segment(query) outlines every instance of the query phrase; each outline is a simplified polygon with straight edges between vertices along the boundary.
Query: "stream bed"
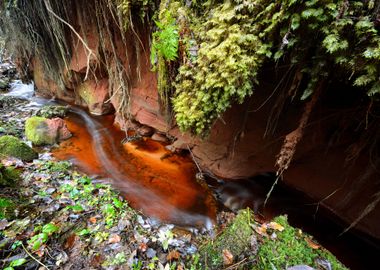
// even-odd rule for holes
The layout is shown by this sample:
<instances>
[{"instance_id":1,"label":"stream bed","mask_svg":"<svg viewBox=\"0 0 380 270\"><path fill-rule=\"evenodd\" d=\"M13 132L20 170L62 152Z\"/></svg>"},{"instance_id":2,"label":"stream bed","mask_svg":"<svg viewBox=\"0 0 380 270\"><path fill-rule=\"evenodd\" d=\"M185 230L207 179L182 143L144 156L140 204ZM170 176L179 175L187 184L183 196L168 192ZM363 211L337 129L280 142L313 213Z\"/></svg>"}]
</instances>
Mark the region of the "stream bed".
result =
<instances>
[{"instance_id":1,"label":"stream bed","mask_svg":"<svg viewBox=\"0 0 380 270\"><path fill-rule=\"evenodd\" d=\"M279 214L288 214L291 224L302 229L315 236L320 243L331 251L343 262L352 269L368 269L376 263L376 256L380 252L378 240L356 232L351 231L340 236L347 224L341 223L338 218L325 209L320 209L315 216L316 204L302 194L281 185L276 188L267 205L263 208L263 204L273 178L272 174L262 174L249 179L230 181L223 179L217 179L207 176L205 180L209 188L197 182L196 174L198 171L189 154L174 154L167 150L163 144L147 138L123 143L125 138L126 134L113 125L113 116L91 116L84 109L72 106L71 111L65 120L69 130L73 133L73 137L61 143L59 147L53 149L53 155L60 160L69 160L82 171L102 182L110 183L124 195L135 209L140 210L146 215L168 223L172 223L186 227L203 227L210 229L215 221L219 210L228 208L242 208L249 206L256 210L262 220L267 220ZM33 93L33 85L24 85L20 83L15 83L8 95L30 99L30 103L24 106L26 111L47 104L54 104L53 101L35 97Z\"/></svg>"}]
</instances>

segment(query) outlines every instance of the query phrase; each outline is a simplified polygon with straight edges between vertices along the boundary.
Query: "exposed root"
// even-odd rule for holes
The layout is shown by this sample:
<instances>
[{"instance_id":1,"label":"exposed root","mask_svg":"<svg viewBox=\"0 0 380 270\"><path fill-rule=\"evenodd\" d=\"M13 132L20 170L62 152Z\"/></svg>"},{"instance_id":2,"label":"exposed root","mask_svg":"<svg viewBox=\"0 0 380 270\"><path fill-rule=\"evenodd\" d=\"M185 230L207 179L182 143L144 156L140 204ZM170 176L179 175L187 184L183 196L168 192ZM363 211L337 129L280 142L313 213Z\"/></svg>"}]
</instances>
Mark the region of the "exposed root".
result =
<instances>
[{"instance_id":1,"label":"exposed root","mask_svg":"<svg viewBox=\"0 0 380 270\"><path fill-rule=\"evenodd\" d=\"M287 170L292 160L296 150L297 145L302 138L304 133L305 127L306 127L311 113L316 104L324 84L322 81L317 87L313 95L311 100L306 104L304 112L300 120L297 128L288 134L286 136L282 147L276 161L276 166L278 167L277 174L280 175L286 170Z\"/></svg>"}]
</instances>

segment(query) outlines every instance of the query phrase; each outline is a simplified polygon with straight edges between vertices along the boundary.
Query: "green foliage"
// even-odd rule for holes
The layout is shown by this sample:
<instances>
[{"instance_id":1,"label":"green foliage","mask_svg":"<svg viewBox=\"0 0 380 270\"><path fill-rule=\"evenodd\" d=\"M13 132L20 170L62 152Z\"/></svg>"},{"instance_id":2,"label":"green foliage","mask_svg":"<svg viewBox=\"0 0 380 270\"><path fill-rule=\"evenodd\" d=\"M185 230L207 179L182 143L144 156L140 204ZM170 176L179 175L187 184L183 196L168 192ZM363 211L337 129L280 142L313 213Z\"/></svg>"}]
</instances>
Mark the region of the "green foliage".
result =
<instances>
[{"instance_id":1,"label":"green foliage","mask_svg":"<svg viewBox=\"0 0 380 270\"><path fill-rule=\"evenodd\" d=\"M36 152L35 152L27 145L19 139L13 136L7 135L5 136L1 136L0 139L0 157L13 157L18 158L24 161L31 161L39 156Z\"/></svg>"},{"instance_id":2,"label":"green foliage","mask_svg":"<svg viewBox=\"0 0 380 270\"><path fill-rule=\"evenodd\" d=\"M283 226L284 230L280 232L276 230L276 238L272 239L269 237L264 238L259 248L257 264L253 269L285 269L292 266L299 265L308 265L318 269L314 259L321 258L327 259L331 264L333 269L339 270L340 269L348 269L340 263L337 260L332 254L321 248L317 249L312 249L305 240L308 236L304 234L299 230L288 225L286 216L281 216L273 220Z\"/></svg>"},{"instance_id":3,"label":"green foliage","mask_svg":"<svg viewBox=\"0 0 380 270\"><path fill-rule=\"evenodd\" d=\"M175 19L171 15L169 11L166 11L163 16L165 17L160 21L154 21L159 29L159 30L153 33L152 38L153 38L151 50L151 62L153 66L156 62L158 56L162 58L167 61L171 61L175 60L178 56L178 43L179 41L178 26L176 26Z\"/></svg>"},{"instance_id":4,"label":"green foliage","mask_svg":"<svg viewBox=\"0 0 380 270\"><path fill-rule=\"evenodd\" d=\"M270 43L264 43L260 35L263 29L259 25L255 26L255 21L266 20L259 13L259 9L265 1L258 1L257 5L247 1L239 3L235 2L227 2L217 5L209 14L205 15L206 20L201 22L197 28L196 32L200 45L196 62L188 62L179 69L176 86L176 94L172 100L177 122L182 130L190 130L198 134L208 130L214 121L234 102L243 102L245 98L252 93L257 74L264 60L272 55ZM270 13L273 3L267 7Z\"/></svg>"},{"instance_id":5,"label":"green foliage","mask_svg":"<svg viewBox=\"0 0 380 270\"><path fill-rule=\"evenodd\" d=\"M36 227L35 229L36 235L32 236L28 242L29 246L35 251L39 250L41 246L47 242L48 242L50 236L59 231L59 227L52 223L48 223L41 227Z\"/></svg>"},{"instance_id":6,"label":"green foliage","mask_svg":"<svg viewBox=\"0 0 380 270\"><path fill-rule=\"evenodd\" d=\"M189 59L180 67L172 101L178 125L183 130L189 130L197 134L205 133L217 119L235 102L242 103L245 98L253 93L254 88L258 83L258 76L264 63L270 61L281 61L285 58L305 74L306 86L301 96L304 100L311 96L319 83L327 77L335 78L342 77L365 90L370 97L380 93L380 41L379 28L376 24L376 8L372 1L335 1L331 0L309 1L286 0L278 1L261 0L257 1L246 1L236 0L220 3L194 4L192 8L194 18L191 27L199 48L195 59ZM200 12L202 6L204 12Z\"/></svg>"}]
</instances>

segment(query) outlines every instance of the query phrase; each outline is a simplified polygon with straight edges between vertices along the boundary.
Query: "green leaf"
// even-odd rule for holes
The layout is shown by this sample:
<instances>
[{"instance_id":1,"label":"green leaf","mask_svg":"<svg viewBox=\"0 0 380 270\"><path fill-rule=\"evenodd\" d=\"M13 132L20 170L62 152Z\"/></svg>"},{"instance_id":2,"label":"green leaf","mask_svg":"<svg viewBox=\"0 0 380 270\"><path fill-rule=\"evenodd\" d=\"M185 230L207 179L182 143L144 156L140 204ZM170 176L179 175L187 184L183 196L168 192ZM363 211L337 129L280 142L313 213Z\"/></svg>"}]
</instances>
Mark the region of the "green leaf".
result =
<instances>
[{"instance_id":1,"label":"green leaf","mask_svg":"<svg viewBox=\"0 0 380 270\"><path fill-rule=\"evenodd\" d=\"M87 229L83 229L76 234L79 236L84 236L89 234L92 232L90 230L86 228Z\"/></svg>"},{"instance_id":2,"label":"green leaf","mask_svg":"<svg viewBox=\"0 0 380 270\"><path fill-rule=\"evenodd\" d=\"M116 207L118 208L122 208L123 204L124 203L117 198L113 198L113 202Z\"/></svg>"},{"instance_id":3,"label":"green leaf","mask_svg":"<svg viewBox=\"0 0 380 270\"><path fill-rule=\"evenodd\" d=\"M45 233L50 234L48 235L55 233L53 232L57 232L59 229L60 228L52 223L50 223L45 225L44 225L42 229L42 232Z\"/></svg>"},{"instance_id":4,"label":"green leaf","mask_svg":"<svg viewBox=\"0 0 380 270\"><path fill-rule=\"evenodd\" d=\"M27 260L24 258L20 258L22 259L18 259L11 262L10 265L12 267L17 267L23 265Z\"/></svg>"}]
</instances>

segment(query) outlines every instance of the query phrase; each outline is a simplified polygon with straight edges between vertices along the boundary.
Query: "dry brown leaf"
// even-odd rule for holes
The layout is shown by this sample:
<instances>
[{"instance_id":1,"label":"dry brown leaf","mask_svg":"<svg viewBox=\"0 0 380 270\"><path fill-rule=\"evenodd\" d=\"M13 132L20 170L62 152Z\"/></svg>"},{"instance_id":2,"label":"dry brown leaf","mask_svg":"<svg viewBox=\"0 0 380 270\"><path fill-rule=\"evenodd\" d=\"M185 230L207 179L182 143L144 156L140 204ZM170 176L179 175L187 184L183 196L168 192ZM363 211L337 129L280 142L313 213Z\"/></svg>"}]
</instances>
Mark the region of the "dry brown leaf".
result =
<instances>
[{"instance_id":1,"label":"dry brown leaf","mask_svg":"<svg viewBox=\"0 0 380 270\"><path fill-rule=\"evenodd\" d=\"M79 238L76 234L71 234L66 240L64 246L65 249L72 249L72 247L73 247L75 243Z\"/></svg>"},{"instance_id":2,"label":"dry brown leaf","mask_svg":"<svg viewBox=\"0 0 380 270\"><path fill-rule=\"evenodd\" d=\"M140 244L138 249L143 252L145 252L146 251L148 247L146 243L142 243Z\"/></svg>"},{"instance_id":3,"label":"dry brown leaf","mask_svg":"<svg viewBox=\"0 0 380 270\"><path fill-rule=\"evenodd\" d=\"M267 228L268 228L282 232L284 229L285 228L281 225L275 222L269 222L271 223L267 224Z\"/></svg>"},{"instance_id":4,"label":"dry brown leaf","mask_svg":"<svg viewBox=\"0 0 380 270\"><path fill-rule=\"evenodd\" d=\"M223 255L223 264L227 266L232 265L233 263L234 257L233 255L229 250L225 249L222 251Z\"/></svg>"},{"instance_id":5,"label":"dry brown leaf","mask_svg":"<svg viewBox=\"0 0 380 270\"><path fill-rule=\"evenodd\" d=\"M305 238L305 240L310 248L315 249L319 249L320 247L320 245L312 240L313 239Z\"/></svg>"},{"instance_id":6,"label":"dry brown leaf","mask_svg":"<svg viewBox=\"0 0 380 270\"><path fill-rule=\"evenodd\" d=\"M177 268L177 270L184 270L183 266L182 265L178 265Z\"/></svg>"},{"instance_id":7,"label":"dry brown leaf","mask_svg":"<svg viewBox=\"0 0 380 270\"><path fill-rule=\"evenodd\" d=\"M121 237L117 234L112 234L110 237L108 242L112 244L115 243L119 243L121 241Z\"/></svg>"},{"instance_id":8,"label":"dry brown leaf","mask_svg":"<svg viewBox=\"0 0 380 270\"><path fill-rule=\"evenodd\" d=\"M267 228L266 224L261 225L263 226L257 227L256 226L255 231L260 235L264 236L268 236L267 232Z\"/></svg>"},{"instance_id":9,"label":"dry brown leaf","mask_svg":"<svg viewBox=\"0 0 380 270\"><path fill-rule=\"evenodd\" d=\"M178 251L174 250L172 252L171 250L167 256L167 260L171 261L174 260L178 260L180 257L180 255Z\"/></svg>"},{"instance_id":10,"label":"dry brown leaf","mask_svg":"<svg viewBox=\"0 0 380 270\"><path fill-rule=\"evenodd\" d=\"M90 217L89 220L90 223L95 224L97 222L97 218L94 216L95 217Z\"/></svg>"}]
</instances>

